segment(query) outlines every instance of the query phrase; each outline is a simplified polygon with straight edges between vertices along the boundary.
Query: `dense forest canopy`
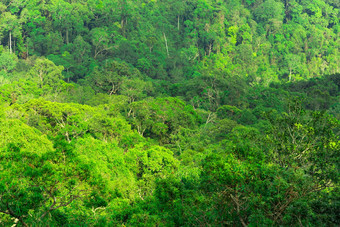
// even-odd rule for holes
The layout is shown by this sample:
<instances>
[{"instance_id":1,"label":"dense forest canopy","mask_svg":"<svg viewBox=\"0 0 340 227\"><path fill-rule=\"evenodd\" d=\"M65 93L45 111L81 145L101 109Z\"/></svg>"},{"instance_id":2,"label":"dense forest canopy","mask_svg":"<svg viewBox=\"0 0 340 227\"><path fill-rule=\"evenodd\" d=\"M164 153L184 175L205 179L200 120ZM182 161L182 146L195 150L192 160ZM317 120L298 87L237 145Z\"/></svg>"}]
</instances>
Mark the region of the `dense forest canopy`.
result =
<instances>
[{"instance_id":1,"label":"dense forest canopy","mask_svg":"<svg viewBox=\"0 0 340 227\"><path fill-rule=\"evenodd\" d=\"M335 0L32 0L0 0L0 226L288 226L340 226L339 160L340 150L340 1Z\"/></svg>"}]
</instances>

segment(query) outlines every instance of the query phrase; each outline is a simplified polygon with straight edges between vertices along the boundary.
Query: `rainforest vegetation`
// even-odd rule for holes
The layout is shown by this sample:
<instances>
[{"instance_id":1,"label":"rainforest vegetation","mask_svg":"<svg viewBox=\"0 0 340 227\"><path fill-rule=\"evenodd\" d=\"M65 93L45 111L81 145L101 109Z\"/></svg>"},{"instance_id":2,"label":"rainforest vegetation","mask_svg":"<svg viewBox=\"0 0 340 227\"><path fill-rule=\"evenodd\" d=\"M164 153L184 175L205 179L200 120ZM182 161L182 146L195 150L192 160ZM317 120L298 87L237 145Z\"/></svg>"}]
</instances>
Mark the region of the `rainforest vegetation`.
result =
<instances>
[{"instance_id":1,"label":"rainforest vegetation","mask_svg":"<svg viewBox=\"0 0 340 227\"><path fill-rule=\"evenodd\" d=\"M340 80L340 0L0 0L0 226L340 226L339 160Z\"/></svg>"}]
</instances>

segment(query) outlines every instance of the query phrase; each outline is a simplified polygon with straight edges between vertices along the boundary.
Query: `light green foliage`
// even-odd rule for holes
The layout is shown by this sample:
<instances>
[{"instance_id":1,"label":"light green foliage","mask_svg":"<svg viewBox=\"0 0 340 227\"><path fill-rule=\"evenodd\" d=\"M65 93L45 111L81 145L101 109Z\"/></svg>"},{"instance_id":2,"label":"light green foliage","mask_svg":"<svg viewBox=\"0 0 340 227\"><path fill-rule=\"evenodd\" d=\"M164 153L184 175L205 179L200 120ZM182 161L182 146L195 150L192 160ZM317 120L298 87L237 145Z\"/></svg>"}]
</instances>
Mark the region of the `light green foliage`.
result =
<instances>
[{"instance_id":1,"label":"light green foliage","mask_svg":"<svg viewBox=\"0 0 340 227\"><path fill-rule=\"evenodd\" d=\"M97 192L103 196L112 197L121 197L130 199L134 198L136 191L136 180L132 171L130 171L129 164L125 160L124 150L118 146L118 142L114 141L110 143L106 143L100 140L97 140L91 137L88 137L77 140L75 147L75 154L82 164L88 166L90 171L92 172L93 178L89 179L92 183L100 186L101 190Z\"/></svg>"},{"instance_id":2,"label":"light green foliage","mask_svg":"<svg viewBox=\"0 0 340 227\"><path fill-rule=\"evenodd\" d=\"M289 73L289 81L293 80L292 79L292 74L298 70L301 64L301 60L299 59L302 59L298 56L293 54L290 54L286 56L286 62Z\"/></svg>"},{"instance_id":3,"label":"light green foliage","mask_svg":"<svg viewBox=\"0 0 340 227\"><path fill-rule=\"evenodd\" d=\"M17 55L9 53L9 51L2 51L4 52L0 53L0 69L5 71L6 72L14 70L18 61Z\"/></svg>"},{"instance_id":4,"label":"light green foliage","mask_svg":"<svg viewBox=\"0 0 340 227\"><path fill-rule=\"evenodd\" d=\"M127 162L131 169L137 177L138 183L138 189L139 197L143 199L145 197L152 196L152 191L156 186L157 182L155 181L159 178L163 179L169 176L174 175L178 167L179 163L174 156L172 151L163 147L157 146L146 146L142 143L130 150L126 155Z\"/></svg>"},{"instance_id":5,"label":"light green foliage","mask_svg":"<svg viewBox=\"0 0 340 227\"><path fill-rule=\"evenodd\" d=\"M48 86L53 87L58 86L59 83L60 85L60 80L62 79L62 75L63 67L61 66L55 66L54 63L47 59L37 59L34 65L30 71L29 74L33 78L36 83L40 85L40 87Z\"/></svg>"},{"instance_id":6,"label":"light green foliage","mask_svg":"<svg viewBox=\"0 0 340 227\"><path fill-rule=\"evenodd\" d=\"M143 81L138 80L141 76L140 72L136 69L125 63L116 61L108 61L103 68L96 67L92 73L91 77L88 77L88 79L95 90L101 92L106 92L111 95L115 94L119 94L122 92L121 87L123 82L125 81L125 87L124 92L129 94L129 87L131 88L130 94L132 98L135 96L132 91L138 89L138 85L142 89L141 94L145 88L147 84ZM131 84L132 86L128 85Z\"/></svg>"},{"instance_id":7,"label":"light green foliage","mask_svg":"<svg viewBox=\"0 0 340 227\"><path fill-rule=\"evenodd\" d=\"M339 138L340 44L339 3L335 0L146 0L2 0L0 4L0 225L9 226L339 226Z\"/></svg>"},{"instance_id":8,"label":"light green foliage","mask_svg":"<svg viewBox=\"0 0 340 227\"><path fill-rule=\"evenodd\" d=\"M98 56L98 55L103 54L113 48L110 46L110 42L109 35L107 32L107 28L103 27L105 28L96 28L91 31L91 37L92 45L93 45L95 49L94 56L95 60Z\"/></svg>"},{"instance_id":9,"label":"light green foliage","mask_svg":"<svg viewBox=\"0 0 340 227\"><path fill-rule=\"evenodd\" d=\"M11 146L16 147L25 153L36 153L40 155L53 150L52 145L48 139L44 136L38 133L38 131L16 120L1 119L1 135L0 133L1 140L0 145L3 149L7 146Z\"/></svg>"},{"instance_id":10,"label":"light green foliage","mask_svg":"<svg viewBox=\"0 0 340 227\"><path fill-rule=\"evenodd\" d=\"M17 120L7 120L0 123L1 132L0 136L1 140L0 161L1 175L0 194L1 198L0 205L0 210L2 214L2 221L7 219L3 214L16 218L25 226L29 223L37 223L43 220L53 210L66 206L88 193L90 189L82 182L84 178L77 174L77 169L71 165L66 168L65 164L55 152L52 143L41 133Z\"/></svg>"},{"instance_id":11,"label":"light green foliage","mask_svg":"<svg viewBox=\"0 0 340 227\"><path fill-rule=\"evenodd\" d=\"M47 138L28 126L16 120L6 120L6 123L2 120L0 124L1 134L0 133L1 143L0 159L1 177L0 194L1 198L0 207L0 211L13 217L19 217L19 221L24 216L26 216L30 210L39 208L39 206L43 199L40 189L34 186L34 182L29 179L41 174L41 169L37 171L36 168L40 165L39 160L45 153L53 151L53 148L51 142L47 140Z\"/></svg>"},{"instance_id":12,"label":"light green foliage","mask_svg":"<svg viewBox=\"0 0 340 227\"><path fill-rule=\"evenodd\" d=\"M32 54L47 55L51 54L61 56L68 50L74 60L71 67L67 67L67 63L63 64L70 78L77 80L86 76L91 68L91 62L118 58L131 64L152 78L182 80L184 76L194 75L187 68L205 58L217 54L231 58L233 65L238 70L232 71L232 75L245 74L259 74L256 63L249 67L249 63L239 64L240 57L252 57L252 61L260 60L257 56L249 56L250 49L254 52L267 42L271 42L274 48L263 55L269 63L279 69L285 65L284 56L288 52L279 57L276 52L282 50L282 43L286 51L294 46L293 54L301 55L305 53L311 56L301 64L312 66L311 60L314 56L322 59L319 67L323 65L322 74L329 71L338 72L339 68L334 63L338 57L337 47L338 31L337 27L339 23L338 17L339 9L335 3L327 1L280 1L276 0L236 2L231 1L223 2L215 0L211 1L156 1L140 2L111 0L97 1L80 1L72 2L61 0L49 3L51 4L20 1L3 4L1 21L0 25L2 41L10 48L24 58ZM311 74L315 70L307 67L303 74ZM10 30L12 34L12 46L8 42ZM284 36L284 40L274 43L279 36ZM296 35L290 35L291 31L295 31ZM264 83L272 78L265 78ZM53 16L47 18L46 13ZM285 74L281 71L279 77Z\"/></svg>"},{"instance_id":13,"label":"light green foliage","mask_svg":"<svg viewBox=\"0 0 340 227\"><path fill-rule=\"evenodd\" d=\"M130 127L124 119L109 117L103 110L84 105L74 104L64 104L51 102L40 99L35 100L31 100L23 105L16 106L17 109L27 112L28 116L28 123L33 126L38 128L42 131L55 136L58 135L63 135L66 141L71 142L71 140L79 137L83 137L86 133L89 133L104 140L117 139L119 142L130 135L134 135L131 131Z\"/></svg>"},{"instance_id":14,"label":"light green foliage","mask_svg":"<svg viewBox=\"0 0 340 227\"><path fill-rule=\"evenodd\" d=\"M138 79L123 79L121 86L121 94L126 96L129 97L129 102L131 103L142 99L146 97L147 96L147 92L152 90L152 86L151 82L146 82L142 80Z\"/></svg>"},{"instance_id":15,"label":"light green foliage","mask_svg":"<svg viewBox=\"0 0 340 227\"><path fill-rule=\"evenodd\" d=\"M31 100L22 106L17 106L18 109L22 109L28 112L29 116L28 120L29 124L38 128L44 132L48 132L54 135L59 133L65 136L66 141L71 141L72 139L82 135L88 130L89 121L94 114L94 109L87 106L82 106L82 108L78 108L81 106L74 104L64 104L49 102L42 99L35 100Z\"/></svg>"},{"instance_id":16,"label":"light green foliage","mask_svg":"<svg viewBox=\"0 0 340 227\"><path fill-rule=\"evenodd\" d=\"M161 140L167 140L171 134L176 134L178 130L182 127L195 127L199 120L197 115L194 111L191 106L187 106L184 102L176 98L159 98L152 100L144 100L139 102L135 102L130 105L131 110L128 117L130 118L132 123L136 128L140 135L145 135L143 134L153 137L155 137Z\"/></svg>"},{"instance_id":17,"label":"light green foliage","mask_svg":"<svg viewBox=\"0 0 340 227\"><path fill-rule=\"evenodd\" d=\"M256 18L261 22L265 22L273 20L281 21L282 22L284 15L284 7L282 3L278 1L272 0L266 0L256 8L255 13Z\"/></svg>"},{"instance_id":18,"label":"light green foliage","mask_svg":"<svg viewBox=\"0 0 340 227\"><path fill-rule=\"evenodd\" d=\"M334 133L334 129L339 127L339 120L322 112L305 113L298 104L290 108L288 113L279 118L271 119L272 133L268 138L270 142L273 146L273 150L271 155L275 161L283 167L287 168L290 167L299 168L309 174L314 178L318 187L324 187L330 184L330 182L337 182L338 180L337 174L338 174L337 166L339 154L339 137Z\"/></svg>"},{"instance_id":19,"label":"light green foliage","mask_svg":"<svg viewBox=\"0 0 340 227\"><path fill-rule=\"evenodd\" d=\"M20 35L21 31L21 26L20 22L21 22L16 15L14 15L9 12L5 12L1 14L0 19L0 32L3 33L7 33L7 36L9 40L9 49L12 54L13 43L12 45L13 39L13 37L16 37ZM0 37L1 38L2 38L2 34Z\"/></svg>"},{"instance_id":20,"label":"light green foliage","mask_svg":"<svg viewBox=\"0 0 340 227\"><path fill-rule=\"evenodd\" d=\"M287 213L286 208L305 194L308 189L308 179L304 178L303 174L298 172L288 171L283 175L281 175L284 171L277 166L270 164L253 165L246 161L237 160L233 155L217 155L215 154L207 157L203 164L203 170L202 174L204 190L214 193L215 197L215 204L211 205L215 209L215 214L219 221L228 220L229 223L240 225L256 225L260 223L265 224L277 224L283 221Z\"/></svg>"}]
</instances>

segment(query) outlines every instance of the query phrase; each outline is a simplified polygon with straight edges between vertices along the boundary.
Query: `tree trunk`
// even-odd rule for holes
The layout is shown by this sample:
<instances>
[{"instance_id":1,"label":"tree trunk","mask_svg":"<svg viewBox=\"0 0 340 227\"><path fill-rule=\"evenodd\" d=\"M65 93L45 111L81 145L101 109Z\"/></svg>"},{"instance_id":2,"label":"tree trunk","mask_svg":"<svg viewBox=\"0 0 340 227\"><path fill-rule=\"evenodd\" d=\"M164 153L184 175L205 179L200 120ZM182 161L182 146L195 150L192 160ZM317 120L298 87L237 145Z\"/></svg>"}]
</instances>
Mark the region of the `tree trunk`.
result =
<instances>
[{"instance_id":1,"label":"tree trunk","mask_svg":"<svg viewBox=\"0 0 340 227\"><path fill-rule=\"evenodd\" d=\"M167 53L168 58L169 56L169 52L168 48L167 39L164 32L163 33L164 38L165 42L165 45Z\"/></svg>"}]
</instances>

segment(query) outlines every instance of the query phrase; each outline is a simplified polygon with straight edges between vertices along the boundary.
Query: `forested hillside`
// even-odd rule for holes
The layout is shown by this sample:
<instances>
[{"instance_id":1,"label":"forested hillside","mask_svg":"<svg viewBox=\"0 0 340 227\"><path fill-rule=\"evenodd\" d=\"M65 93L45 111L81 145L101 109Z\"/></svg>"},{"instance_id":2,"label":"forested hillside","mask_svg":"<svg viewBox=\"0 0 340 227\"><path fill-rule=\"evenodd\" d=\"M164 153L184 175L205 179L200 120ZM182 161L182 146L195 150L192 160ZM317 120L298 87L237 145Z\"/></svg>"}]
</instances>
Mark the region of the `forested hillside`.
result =
<instances>
[{"instance_id":1,"label":"forested hillside","mask_svg":"<svg viewBox=\"0 0 340 227\"><path fill-rule=\"evenodd\" d=\"M340 0L0 0L0 226L340 226L340 192L339 188L340 150Z\"/></svg>"}]
</instances>

